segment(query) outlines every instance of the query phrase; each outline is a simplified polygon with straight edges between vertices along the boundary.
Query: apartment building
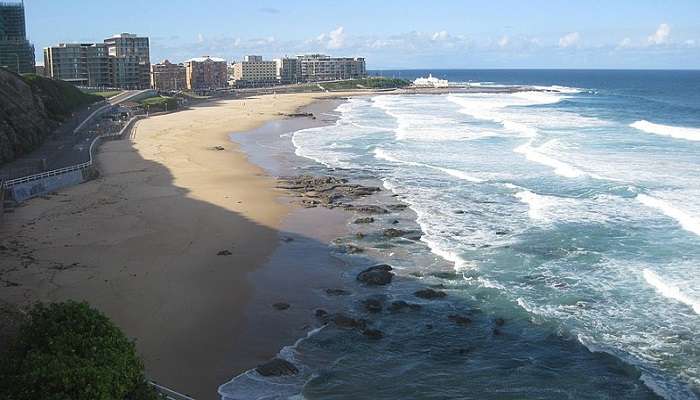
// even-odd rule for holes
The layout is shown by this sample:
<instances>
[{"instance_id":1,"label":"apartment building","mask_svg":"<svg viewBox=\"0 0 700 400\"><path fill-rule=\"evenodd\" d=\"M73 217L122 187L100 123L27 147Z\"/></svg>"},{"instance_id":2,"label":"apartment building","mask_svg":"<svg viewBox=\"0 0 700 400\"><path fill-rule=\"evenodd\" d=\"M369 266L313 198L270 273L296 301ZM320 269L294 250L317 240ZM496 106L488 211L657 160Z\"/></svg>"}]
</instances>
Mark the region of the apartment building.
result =
<instances>
[{"instance_id":1,"label":"apartment building","mask_svg":"<svg viewBox=\"0 0 700 400\"><path fill-rule=\"evenodd\" d=\"M27 40L26 31L25 11L23 3L18 3L0 2L0 67L4 67L16 73L35 73L35 61L34 46Z\"/></svg>"},{"instance_id":2,"label":"apartment building","mask_svg":"<svg viewBox=\"0 0 700 400\"><path fill-rule=\"evenodd\" d=\"M262 56L250 55L244 57L243 61L233 63L233 70L231 83L237 87L258 87L271 86L277 83L276 61L264 61Z\"/></svg>"},{"instance_id":3,"label":"apartment building","mask_svg":"<svg viewBox=\"0 0 700 400\"><path fill-rule=\"evenodd\" d=\"M337 58L319 54L312 54L308 55L301 55L294 58L284 58L277 60L277 75L281 82L287 83L302 82L312 82L363 78L367 76L365 62L365 58Z\"/></svg>"},{"instance_id":4,"label":"apartment building","mask_svg":"<svg viewBox=\"0 0 700 400\"><path fill-rule=\"evenodd\" d=\"M111 73L112 68L106 45L101 43L69 44L64 43L44 49L44 59L45 75L50 78L63 80L79 86L102 87L115 87Z\"/></svg>"},{"instance_id":5,"label":"apartment building","mask_svg":"<svg viewBox=\"0 0 700 400\"><path fill-rule=\"evenodd\" d=\"M149 37L140 37L134 34L123 33L104 40L112 65L112 73L115 84L114 86L127 89L146 89L150 87L150 60Z\"/></svg>"},{"instance_id":6,"label":"apartment building","mask_svg":"<svg viewBox=\"0 0 700 400\"><path fill-rule=\"evenodd\" d=\"M186 83L189 90L201 91L214 90L228 87L228 77L227 64L224 59L215 57L203 56L205 57L193 58L185 62L186 72Z\"/></svg>"},{"instance_id":7,"label":"apartment building","mask_svg":"<svg viewBox=\"0 0 700 400\"><path fill-rule=\"evenodd\" d=\"M151 88L162 91L179 91L187 88L187 76L185 64L173 64L168 60L164 60L163 62L151 65Z\"/></svg>"},{"instance_id":8,"label":"apartment building","mask_svg":"<svg viewBox=\"0 0 700 400\"><path fill-rule=\"evenodd\" d=\"M284 84L291 84L299 82L299 75L298 70L299 66L299 62L297 58L283 57L285 58L275 59L276 67L276 77L279 83Z\"/></svg>"},{"instance_id":9,"label":"apartment building","mask_svg":"<svg viewBox=\"0 0 700 400\"><path fill-rule=\"evenodd\" d=\"M96 87L114 87L126 89L145 89L150 87L150 62L149 39L132 34L124 33L106 39L101 43L63 43L44 49L44 62L47 77L69 81L77 85Z\"/></svg>"}]
</instances>

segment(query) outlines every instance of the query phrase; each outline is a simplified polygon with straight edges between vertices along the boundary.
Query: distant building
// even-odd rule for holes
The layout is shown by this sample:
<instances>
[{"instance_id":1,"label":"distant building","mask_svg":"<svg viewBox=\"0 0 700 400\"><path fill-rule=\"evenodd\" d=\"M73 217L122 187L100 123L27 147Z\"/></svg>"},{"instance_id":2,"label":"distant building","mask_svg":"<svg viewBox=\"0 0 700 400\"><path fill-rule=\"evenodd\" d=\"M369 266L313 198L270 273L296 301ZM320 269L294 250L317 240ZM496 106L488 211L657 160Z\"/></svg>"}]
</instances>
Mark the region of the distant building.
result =
<instances>
[{"instance_id":1,"label":"distant building","mask_svg":"<svg viewBox=\"0 0 700 400\"><path fill-rule=\"evenodd\" d=\"M188 89L197 91L212 90L224 88L228 87L228 74L226 61L224 59L206 56L203 57L193 58L185 62L186 72L186 81Z\"/></svg>"},{"instance_id":2,"label":"distant building","mask_svg":"<svg viewBox=\"0 0 700 400\"><path fill-rule=\"evenodd\" d=\"M309 55L301 55L297 57L298 62L297 71L299 81L306 82L326 81L363 78L367 76L365 62L365 58L333 58L326 55L315 54Z\"/></svg>"},{"instance_id":3,"label":"distant building","mask_svg":"<svg viewBox=\"0 0 700 400\"><path fill-rule=\"evenodd\" d=\"M36 65L35 68L35 73L40 76L45 77L46 77L46 74L44 65Z\"/></svg>"},{"instance_id":4,"label":"distant building","mask_svg":"<svg viewBox=\"0 0 700 400\"><path fill-rule=\"evenodd\" d=\"M291 84L299 82L299 60L296 58L291 58L286 57L275 60L276 66L276 77L280 84Z\"/></svg>"},{"instance_id":5,"label":"distant building","mask_svg":"<svg viewBox=\"0 0 700 400\"><path fill-rule=\"evenodd\" d=\"M107 47L109 56L112 63L112 73L114 81L114 86L126 89L146 89L150 87L150 61L149 38L126 33L123 33L104 40L104 43Z\"/></svg>"},{"instance_id":6,"label":"distant building","mask_svg":"<svg viewBox=\"0 0 700 400\"><path fill-rule=\"evenodd\" d=\"M101 87L116 87L112 74L112 66L106 45L102 43L68 44L63 43L56 46L44 48L44 60L45 76L70 82L78 86Z\"/></svg>"},{"instance_id":7,"label":"distant building","mask_svg":"<svg viewBox=\"0 0 700 400\"><path fill-rule=\"evenodd\" d=\"M102 43L62 43L44 49L44 59L45 73L47 77L68 81L80 86L99 87L113 87L127 89L145 89L150 87L150 71L149 38L124 33L107 39Z\"/></svg>"},{"instance_id":8,"label":"distant building","mask_svg":"<svg viewBox=\"0 0 700 400\"><path fill-rule=\"evenodd\" d=\"M187 80L186 67L182 64L172 64L169 60L165 60L161 63L151 65L151 85L153 89L164 91L176 91L185 90L187 87Z\"/></svg>"},{"instance_id":9,"label":"distant building","mask_svg":"<svg viewBox=\"0 0 700 400\"><path fill-rule=\"evenodd\" d=\"M0 2L0 66L5 67L14 72L19 73L35 73L35 62L34 47L27 39L26 35L25 12L23 3L16 3Z\"/></svg>"},{"instance_id":10,"label":"distant building","mask_svg":"<svg viewBox=\"0 0 700 400\"><path fill-rule=\"evenodd\" d=\"M233 71L232 82L238 87L253 87L270 86L277 83L276 61L264 61L262 56L249 55L244 57L244 61L234 62L233 67Z\"/></svg>"}]
</instances>

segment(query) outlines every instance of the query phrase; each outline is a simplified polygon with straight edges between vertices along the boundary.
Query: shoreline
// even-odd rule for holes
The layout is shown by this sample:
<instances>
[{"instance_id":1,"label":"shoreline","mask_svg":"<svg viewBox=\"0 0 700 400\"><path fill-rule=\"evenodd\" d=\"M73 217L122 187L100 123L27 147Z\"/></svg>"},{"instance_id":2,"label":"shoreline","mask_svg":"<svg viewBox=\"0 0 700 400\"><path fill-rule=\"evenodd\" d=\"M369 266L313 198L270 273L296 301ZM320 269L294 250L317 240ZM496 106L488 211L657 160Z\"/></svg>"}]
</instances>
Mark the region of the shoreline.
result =
<instances>
[{"instance_id":1,"label":"shoreline","mask_svg":"<svg viewBox=\"0 0 700 400\"><path fill-rule=\"evenodd\" d=\"M280 223L291 207L279 200L282 191L275 188L275 181L247 160L247 156L228 138L232 131L247 131L321 98L338 97L343 93L320 93L253 97L237 100L214 100L177 113L150 118L139 122L134 128L132 139L105 143L97 156L102 175L97 179L27 203L6 215L0 230L0 242L3 246L0 277L5 285L0 301L24 307L35 301L85 300L111 317L135 341L151 380L199 399L216 398L216 388L233 376L240 360L233 358L245 327L244 313L254 290L247 277L270 259L280 239ZM241 363L252 369L260 355ZM274 354L279 347L267 350Z\"/></svg>"}]
</instances>

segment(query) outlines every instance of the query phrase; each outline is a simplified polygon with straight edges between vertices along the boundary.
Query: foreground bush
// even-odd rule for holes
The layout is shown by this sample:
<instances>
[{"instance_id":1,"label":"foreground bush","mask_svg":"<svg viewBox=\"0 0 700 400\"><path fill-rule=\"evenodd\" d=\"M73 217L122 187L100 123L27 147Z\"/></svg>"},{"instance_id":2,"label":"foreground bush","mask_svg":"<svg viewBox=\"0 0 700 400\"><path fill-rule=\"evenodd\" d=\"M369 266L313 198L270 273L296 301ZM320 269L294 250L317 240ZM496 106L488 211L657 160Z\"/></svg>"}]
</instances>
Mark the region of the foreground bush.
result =
<instances>
[{"instance_id":1,"label":"foreground bush","mask_svg":"<svg viewBox=\"0 0 700 400\"><path fill-rule=\"evenodd\" d=\"M6 400L28 400L32 399L55 400L119 400L124 399L137 400L158 398L145 382L143 366L135 351L133 343L105 316L85 303L68 302L45 305L39 303L30 311L28 320L21 326L19 334L6 354L1 356L0 367L0 398Z\"/></svg>"}]
</instances>

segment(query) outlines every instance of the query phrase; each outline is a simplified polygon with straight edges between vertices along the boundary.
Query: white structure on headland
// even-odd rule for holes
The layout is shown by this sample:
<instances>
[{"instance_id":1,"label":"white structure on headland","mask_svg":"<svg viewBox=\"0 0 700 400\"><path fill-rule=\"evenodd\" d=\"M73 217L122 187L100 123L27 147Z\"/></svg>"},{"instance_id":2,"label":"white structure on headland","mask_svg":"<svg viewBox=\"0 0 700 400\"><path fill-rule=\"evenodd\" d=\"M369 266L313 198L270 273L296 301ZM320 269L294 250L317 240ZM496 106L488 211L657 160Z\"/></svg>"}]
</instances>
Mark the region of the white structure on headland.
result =
<instances>
[{"instance_id":1,"label":"white structure on headland","mask_svg":"<svg viewBox=\"0 0 700 400\"><path fill-rule=\"evenodd\" d=\"M441 88L448 87L448 80L443 79L439 79L432 76L430 73L427 78L421 77L414 80L413 84L417 87L424 87Z\"/></svg>"}]
</instances>

